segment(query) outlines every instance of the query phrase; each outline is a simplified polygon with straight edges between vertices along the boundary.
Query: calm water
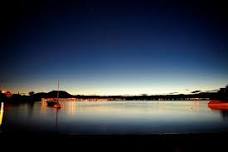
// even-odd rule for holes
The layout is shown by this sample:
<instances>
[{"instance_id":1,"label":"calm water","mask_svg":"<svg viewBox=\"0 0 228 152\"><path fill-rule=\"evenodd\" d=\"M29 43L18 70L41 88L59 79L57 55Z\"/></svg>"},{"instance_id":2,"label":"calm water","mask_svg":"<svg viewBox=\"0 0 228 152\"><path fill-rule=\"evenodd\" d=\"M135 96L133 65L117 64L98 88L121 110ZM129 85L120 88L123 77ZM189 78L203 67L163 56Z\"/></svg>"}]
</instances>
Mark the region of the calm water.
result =
<instances>
[{"instance_id":1,"label":"calm water","mask_svg":"<svg viewBox=\"0 0 228 152\"><path fill-rule=\"evenodd\" d=\"M6 131L10 132L17 131L23 131L48 133L71 134L129 134L168 134L191 133L198 133L219 132L228 130L228 113L224 111L215 111L208 108L207 101L149 101L114 101L112 102L62 102L63 108L57 110L53 108L46 107L42 102L36 102L32 104L11 105L5 104L1 111L0 120L1 130L2 132Z\"/></svg>"}]
</instances>

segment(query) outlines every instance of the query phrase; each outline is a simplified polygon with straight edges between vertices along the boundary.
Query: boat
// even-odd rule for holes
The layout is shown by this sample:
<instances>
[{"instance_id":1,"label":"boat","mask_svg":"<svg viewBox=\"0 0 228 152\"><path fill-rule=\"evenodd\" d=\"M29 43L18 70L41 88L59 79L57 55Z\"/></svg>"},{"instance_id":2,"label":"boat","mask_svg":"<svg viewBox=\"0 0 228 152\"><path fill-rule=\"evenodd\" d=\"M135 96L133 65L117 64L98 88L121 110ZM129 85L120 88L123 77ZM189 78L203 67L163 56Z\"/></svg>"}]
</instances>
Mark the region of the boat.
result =
<instances>
[{"instance_id":1,"label":"boat","mask_svg":"<svg viewBox=\"0 0 228 152\"><path fill-rule=\"evenodd\" d=\"M208 107L213 110L228 110L228 101L226 100L213 100L208 103Z\"/></svg>"},{"instance_id":2,"label":"boat","mask_svg":"<svg viewBox=\"0 0 228 152\"><path fill-rule=\"evenodd\" d=\"M58 86L57 97L50 100L46 101L47 102L47 106L50 107L57 108L57 109L61 108L61 104L59 102L59 80L58 82Z\"/></svg>"},{"instance_id":3,"label":"boat","mask_svg":"<svg viewBox=\"0 0 228 152\"><path fill-rule=\"evenodd\" d=\"M61 108L61 104L57 101L53 101L55 100L51 101L47 101L47 105L48 107Z\"/></svg>"}]
</instances>

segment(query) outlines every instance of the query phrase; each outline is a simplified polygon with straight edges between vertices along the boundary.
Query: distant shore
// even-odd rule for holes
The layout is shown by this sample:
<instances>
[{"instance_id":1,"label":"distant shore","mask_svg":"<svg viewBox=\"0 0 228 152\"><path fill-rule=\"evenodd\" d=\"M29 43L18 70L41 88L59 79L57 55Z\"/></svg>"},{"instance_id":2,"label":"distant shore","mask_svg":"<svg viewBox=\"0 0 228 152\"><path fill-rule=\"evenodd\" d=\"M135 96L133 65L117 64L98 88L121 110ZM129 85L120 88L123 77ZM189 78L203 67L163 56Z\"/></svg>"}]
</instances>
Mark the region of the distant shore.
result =
<instances>
[{"instance_id":1,"label":"distant shore","mask_svg":"<svg viewBox=\"0 0 228 152\"><path fill-rule=\"evenodd\" d=\"M136 96L116 96L118 95L112 96L108 96L88 95L72 95L68 93L65 91L53 91L46 93L40 92L42 93L33 93L29 95L25 95L15 94L8 96L2 93L0 95L1 102L16 103L33 102L37 101L41 101L42 98L56 98L57 94L59 95L59 98L75 98L77 102L78 101L138 101L136 100L143 101L177 101L182 100L186 101L199 100L228 100L228 87L225 88L227 89L220 89L219 91L211 93L212 92L202 92L191 94L187 94L167 95L145 95L147 94Z\"/></svg>"}]
</instances>

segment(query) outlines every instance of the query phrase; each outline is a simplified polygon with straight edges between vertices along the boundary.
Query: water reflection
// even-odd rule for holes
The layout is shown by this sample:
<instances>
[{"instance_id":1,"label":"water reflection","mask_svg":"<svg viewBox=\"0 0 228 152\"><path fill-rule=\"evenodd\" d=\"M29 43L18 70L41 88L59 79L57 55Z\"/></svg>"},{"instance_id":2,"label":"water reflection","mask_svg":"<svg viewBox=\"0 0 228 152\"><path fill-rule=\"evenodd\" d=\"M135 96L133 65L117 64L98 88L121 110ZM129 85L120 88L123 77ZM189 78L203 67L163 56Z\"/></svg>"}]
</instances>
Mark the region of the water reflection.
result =
<instances>
[{"instance_id":1,"label":"water reflection","mask_svg":"<svg viewBox=\"0 0 228 152\"><path fill-rule=\"evenodd\" d=\"M228 121L228 111L221 111L221 115L224 120L227 121Z\"/></svg>"},{"instance_id":2,"label":"water reflection","mask_svg":"<svg viewBox=\"0 0 228 152\"><path fill-rule=\"evenodd\" d=\"M34 102L29 103L27 104L28 114L31 118L32 117L34 113Z\"/></svg>"},{"instance_id":3,"label":"water reflection","mask_svg":"<svg viewBox=\"0 0 228 152\"><path fill-rule=\"evenodd\" d=\"M1 102L0 113L0 127L1 127L3 119L4 108L4 104L5 103Z\"/></svg>"},{"instance_id":4,"label":"water reflection","mask_svg":"<svg viewBox=\"0 0 228 152\"><path fill-rule=\"evenodd\" d=\"M55 120L55 127L56 131L58 131L59 121L60 121L59 118L60 113L63 113L64 116L65 112L68 116L75 116L76 110L76 103L77 102L73 101L68 102L60 101L60 103L62 107L61 109L57 108L49 107L47 106L47 102L45 101L41 101L40 104L40 112L45 116L54 118L53 120ZM55 117L55 119L53 116L54 113Z\"/></svg>"},{"instance_id":5,"label":"water reflection","mask_svg":"<svg viewBox=\"0 0 228 152\"><path fill-rule=\"evenodd\" d=\"M54 132L58 132L64 134L145 134L168 133L184 133L207 132L211 132L228 130L228 116L227 112L216 111L209 109L207 105L208 101L194 101L190 102L182 101L158 101L160 102L152 101L132 101L128 102L124 101L104 102L77 102L74 101L70 102L61 102L62 108L58 109L47 107L46 102L37 102L33 104L15 105L11 105L6 110L4 122L4 129L18 128L21 127L25 130Z\"/></svg>"},{"instance_id":6,"label":"water reflection","mask_svg":"<svg viewBox=\"0 0 228 152\"><path fill-rule=\"evenodd\" d=\"M64 105L63 110L67 112L68 115L73 116L75 115L77 109L76 106L77 108L76 104L78 103L74 102L67 102L64 104L65 103L61 103L61 105Z\"/></svg>"},{"instance_id":7,"label":"water reflection","mask_svg":"<svg viewBox=\"0 0 228 152\"><path fill-rule=\"evenodd\" d=\"M60 109L58 108L56 108L56 117L55 121L56 123L55 124L56 130L58 133L58 114Z\"/></svg>"},{"instance_id":8,"label":"water reflection","mask_svg":"<svg viewBox=\"0 0 228 152\"><path fill-rule=\"evenodd\" d=\"M42 100L41 103L41 112L45 113L47 108L47 102L46 102Z\"/></svg>"},{"instance_id":9,"label":"water reflection","mask_svg":"<svg viewBox=\"0 0 228 152\"><path fill-rule=\"evenodd\" d=\"M201 101L193 101L193 104L191 108L192 110L197 112L197 111L201 110L199 109L200 107L200 103L199 102Z\"/></svg>"}]
</instances>

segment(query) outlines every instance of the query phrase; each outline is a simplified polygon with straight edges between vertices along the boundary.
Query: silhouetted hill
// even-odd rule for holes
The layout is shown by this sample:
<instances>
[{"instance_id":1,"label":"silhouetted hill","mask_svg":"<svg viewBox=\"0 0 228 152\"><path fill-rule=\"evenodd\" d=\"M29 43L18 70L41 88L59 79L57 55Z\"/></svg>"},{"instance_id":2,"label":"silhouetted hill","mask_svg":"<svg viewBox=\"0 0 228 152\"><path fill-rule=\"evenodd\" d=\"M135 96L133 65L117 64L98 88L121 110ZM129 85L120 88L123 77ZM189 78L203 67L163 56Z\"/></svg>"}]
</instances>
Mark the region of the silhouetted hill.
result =
<instances>
[{"instance_id":1,"label":"silhouetted hill","mask_svg":"<svg viewBox=\"0 0 228 152\"><path fill-rule=\"evenodd\" d=\"M40 101L42 97L43 98L46 98L47 97L47 93L41 92L40 93L36 93L33 95L33 99L36 101Z\"/></svg>"},{"instance_id":2,"label":"silhouetted hill","mask_svg":"<svg viewBox=\"0 0 228 152\"><path fill-rule=\"evenodd\" d=\"M34 99L34 100L38 101L42 99L40 98L56 98L57 97L57 93L58 91L54 90L52 91L51 91L47 93L41 92L42 93L37 93L33 95ZM59 91L59 96L61 98L68 98L72 97L72 95L65 91Z\"/></svg>"},{"instance_id":3,"label":"silhouetted hill","mask_svg":"<svg viewBox=\"0 0 228 152\"><path fill-rule=\"evenodd\" d=\"M62 98L68 98L72 97L72 95L65 91L59 91L59 97ZM57 95L58 91L54 91L56 90L49 92L46 94L46 97L53 98L57 97Z\"/></svg>"}]
</instances>

